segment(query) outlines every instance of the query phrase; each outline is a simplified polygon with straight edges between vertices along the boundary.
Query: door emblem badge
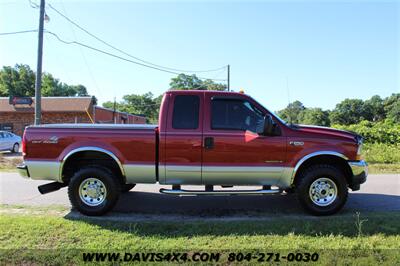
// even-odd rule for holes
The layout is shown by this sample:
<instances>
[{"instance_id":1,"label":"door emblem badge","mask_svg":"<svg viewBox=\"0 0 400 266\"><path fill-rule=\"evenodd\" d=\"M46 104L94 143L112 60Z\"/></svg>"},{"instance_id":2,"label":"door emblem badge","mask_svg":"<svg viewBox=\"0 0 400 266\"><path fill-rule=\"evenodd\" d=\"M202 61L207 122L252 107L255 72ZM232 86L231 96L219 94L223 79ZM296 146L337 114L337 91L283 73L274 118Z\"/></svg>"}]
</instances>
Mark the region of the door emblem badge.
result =
<instances>
[{"instance_id":1,"label":"door emblem badge","mask_svg":"<svg viewBox=\"0 0 400 266\"><path fill-rule=\"evenodd\" d=\"M304 142L300 141L290 141L289 144L293 146L303 146L304 144Z\"/></svg>"}]
</instances>

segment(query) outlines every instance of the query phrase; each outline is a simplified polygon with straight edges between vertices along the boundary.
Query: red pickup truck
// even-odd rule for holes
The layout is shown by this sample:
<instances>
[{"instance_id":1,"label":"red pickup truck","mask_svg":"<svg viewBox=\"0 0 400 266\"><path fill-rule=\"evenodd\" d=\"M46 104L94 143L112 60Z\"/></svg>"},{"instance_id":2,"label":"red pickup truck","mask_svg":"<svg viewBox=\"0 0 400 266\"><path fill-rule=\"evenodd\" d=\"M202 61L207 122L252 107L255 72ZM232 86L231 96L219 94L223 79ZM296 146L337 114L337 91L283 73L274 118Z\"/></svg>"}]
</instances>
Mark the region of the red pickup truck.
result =
<instances>
[{"instance_id":1,"label":"red pickup truck","mask_svg":"<svg viewBox=\"0 0 400 266\"><path fill-rule=\"evenodd\" d=\"M26 127L22 144L25 164L18 166L22 176L34 179L52 180L53 182L39 187L39 191L44 194L66 186L72 206L86 215L100 215L110 210L116 203L120 194L129 190L139 183L157 183L165 185L172 185L171 189L160 189L161 193L173 195L224 195L296 193L301 204L306 210L315 215L330 215L341 209L347 200L348 188L357 191L366 180L368 166L360 157L362 137L354 133L321 127L287 124L248 95L240 93L211 91L168 91L164 95L160 109L159 125L66 124L33 126ZM182 185L203 185L203 190L183 190ZM260 186L256 189L238 190L232 186Z\"/></svg>"}]
</instances>

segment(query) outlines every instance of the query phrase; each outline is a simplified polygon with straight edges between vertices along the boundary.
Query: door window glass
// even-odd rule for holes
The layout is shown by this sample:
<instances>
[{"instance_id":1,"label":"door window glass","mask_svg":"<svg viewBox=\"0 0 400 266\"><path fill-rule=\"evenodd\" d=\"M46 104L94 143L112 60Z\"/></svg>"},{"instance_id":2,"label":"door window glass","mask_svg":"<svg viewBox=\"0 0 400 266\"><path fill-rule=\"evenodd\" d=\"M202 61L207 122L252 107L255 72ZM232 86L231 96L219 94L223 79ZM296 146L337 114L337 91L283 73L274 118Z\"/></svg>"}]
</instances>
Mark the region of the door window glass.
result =
<instances>
[{"instance_id":1,"label":"door window glass","mask_svg":"<svg viewBox=\"0 0 400 266\"><path fill-rule=\"evenodd\" d=\"M212 99L211 128L214 129L237 130L248 130L254 132L261 132L264 116L262 112L248 101L232 99Z\"/></svg>"}]
</instances>

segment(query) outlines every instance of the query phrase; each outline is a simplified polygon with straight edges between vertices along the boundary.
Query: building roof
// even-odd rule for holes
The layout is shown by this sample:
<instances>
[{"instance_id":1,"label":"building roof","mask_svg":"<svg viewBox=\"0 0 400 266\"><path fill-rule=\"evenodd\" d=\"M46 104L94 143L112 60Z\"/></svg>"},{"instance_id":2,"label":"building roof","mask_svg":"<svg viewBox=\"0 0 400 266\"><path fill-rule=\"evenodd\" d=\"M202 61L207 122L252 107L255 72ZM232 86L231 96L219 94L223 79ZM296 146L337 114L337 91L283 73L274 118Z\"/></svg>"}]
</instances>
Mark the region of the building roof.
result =
<instances>
[{"instance_id":1,"label":"building roof","mask_svg":"<svg viewBox=\"0 0 400 266\"><path fill-rule=\"evenodd\" d=\"M90 106L92 102L92 97L42 97L42 112L85 112ZM9 97L0 97L0 112L27 112L29 113L34 112L35 99L33 98L33 105L9 105Z\"/></svg>"}]
</instances>

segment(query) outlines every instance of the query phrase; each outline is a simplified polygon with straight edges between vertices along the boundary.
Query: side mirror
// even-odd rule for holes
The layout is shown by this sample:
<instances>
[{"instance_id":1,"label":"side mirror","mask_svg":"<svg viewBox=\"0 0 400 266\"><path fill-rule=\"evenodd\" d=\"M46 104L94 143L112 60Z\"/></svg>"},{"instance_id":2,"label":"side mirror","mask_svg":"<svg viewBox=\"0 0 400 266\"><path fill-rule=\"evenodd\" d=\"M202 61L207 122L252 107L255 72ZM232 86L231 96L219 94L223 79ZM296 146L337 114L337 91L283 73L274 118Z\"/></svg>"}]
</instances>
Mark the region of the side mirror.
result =
<instances>
[{"instance_id":1,"label":"side mirror","mask_svg":"<svg viewBox=\"0 0 400 266\"><path fill-rule=\"evenodd\" d=\"M273 128L274 130L273 121L271 115L266 114L263 121L262 132L259 132L263 135L273 135Z\"/></svg>"}]
</instances>

